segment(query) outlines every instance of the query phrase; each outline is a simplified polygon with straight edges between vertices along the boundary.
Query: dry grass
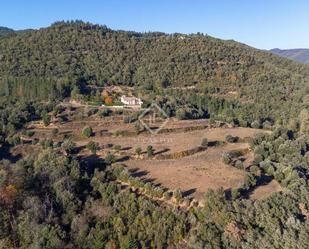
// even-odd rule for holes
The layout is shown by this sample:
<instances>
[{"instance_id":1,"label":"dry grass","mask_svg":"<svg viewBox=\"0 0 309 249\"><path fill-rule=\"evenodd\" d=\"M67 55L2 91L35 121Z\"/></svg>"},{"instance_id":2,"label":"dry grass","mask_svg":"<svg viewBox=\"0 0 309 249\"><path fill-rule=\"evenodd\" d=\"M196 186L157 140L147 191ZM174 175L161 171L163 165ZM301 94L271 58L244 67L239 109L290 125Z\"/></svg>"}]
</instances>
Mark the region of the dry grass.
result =
<instances>
[{"instance_id":1,"label":"dry grass","mask_svg":"<svg viewBox=\"0 0 309 249\"><path fill-rule=\"evenodd\" d=\"M272 180L272 181L265 185L260 186L256 188L250 196L250 199L255 200L257 200L268 197L271 193L275 192L279 192L282 191L282 187L280 185L276 180Z\"/></svg>"},{"instance_id":2,"label":"dry grass","mask_svg":"<svg viewBox=\"0 0 309 249\"><path fill-rule=\"evenodd\" d=\"M84 146L91 140L97 142L102 146L107 144L120 145L122 150L117 154L122 156L126 155L133 156L137 147L141 147L145 154L146 149L148 145L152 145L155 150L155 154L168 154L188 150L200 146L203 138L207 138L209 142L220 141L224 141L226 135L237 136L241 138L250 137L261 130L246 128L208 128L186 132L182 132L175 130L175 132L153 135L147 132L142 133L137 136L100 136L101 131L111 134L121 130L134 131L134 125L121 123L121 116L116 117L109 117L102 119L95 117L88 117L81 120L67 122L64 124L57 124L60 134L56 136L51 135L52 128L33 125L31 126L36 133L34 137L43 138L52 138L57 141L62 140L65 133L73 135L74 142L79 146ZM138 176L140 176L147 181L152 181L170 189L180 188L182 190L200 200L207 189L223 187L225 189L238 187L242 185L245 173L244 171L224 164L221 158L222 153L233 150L248 149L248 144L244 142L241 143L227 144L216 147L210 147L205 151L175 160L138 160L130 159L124 162ZM171 119L164 128L174 129L188 127L205 126L209 126L208 120L201 120L179 121ZM270 192L277 191L278 187L271 183L269 185L258 187L251 197L257 199L267 195ZM95 136L88 138L83 138L80 133L85 125L90 125L95 132ZM249 152L245 157L245 166L250 165L253 159L253 153ZM104 156L110 149L104 149L98 152L98 156Z\"/></svg>"}]
</instances>

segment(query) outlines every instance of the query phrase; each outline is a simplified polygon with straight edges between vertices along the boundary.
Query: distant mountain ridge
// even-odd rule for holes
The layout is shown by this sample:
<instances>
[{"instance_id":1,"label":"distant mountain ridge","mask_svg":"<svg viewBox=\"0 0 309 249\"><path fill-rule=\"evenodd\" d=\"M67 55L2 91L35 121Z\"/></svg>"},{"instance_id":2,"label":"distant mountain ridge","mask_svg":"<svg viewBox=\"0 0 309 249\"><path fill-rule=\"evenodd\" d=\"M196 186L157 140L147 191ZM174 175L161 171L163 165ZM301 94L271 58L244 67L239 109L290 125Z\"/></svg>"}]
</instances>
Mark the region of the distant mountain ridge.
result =
<instances>
[{"instance_id":1,"label":"distant mountain ridge","mask_svg":"<svg viewBox=\"0 0 309 249\"><path fill-rule=\"evenodd\" d=\"M15 32L14 30L9 28L0 26L0 37L6 36L12 34L16 33Z\"/></svg>"},{"instance_id":2,"label":"distant mountain ridge","mask_svg":"<svg viewBox=\"0 0 309 249\"><path fill-rule=\"evenodd\" d=\"M270 52L293 60L307 64L309 64L309 49L282 49L274 48L276 49L271 49Z\"/></svg>"}]
</instances>

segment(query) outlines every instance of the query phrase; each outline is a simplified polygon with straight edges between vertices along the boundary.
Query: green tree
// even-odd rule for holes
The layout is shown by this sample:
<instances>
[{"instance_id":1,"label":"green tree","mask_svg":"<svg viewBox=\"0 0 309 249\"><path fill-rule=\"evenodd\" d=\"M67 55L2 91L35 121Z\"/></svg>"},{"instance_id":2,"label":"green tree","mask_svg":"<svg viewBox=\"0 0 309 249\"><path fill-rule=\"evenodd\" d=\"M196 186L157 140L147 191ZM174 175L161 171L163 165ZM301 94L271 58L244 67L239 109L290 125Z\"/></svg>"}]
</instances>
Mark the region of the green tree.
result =
<instances>
[{"instance_id":1,"label":"green tree","mask_svg":"<svg viewBox=\"0 0 309 249\"><path fill-rule=\"evenodd\" d=\"M149 146L148 144L147 148L146 152L147 150L147 155L148 157L152 157L154 153L154 150L152 146L150 144Z\"/></svg>"},{"instance_id":2,"label":"green tree","mask_svg":"<svg viewBox=\"0 0 309 249\"><path fill-rule=\"evenodd\" d=\"M89 126L87 126L83 128L82 133L83 136L88 138L92 136L93 135L93 131L91 127Z\"/></svg>"},{"instance_id":3,"label":"green tree","mask_svg":"<svg viewBox=\"0 0 309 249\"><path fill-rule=\"evenodd\" d=\"M49 125L51 121L51 118L46 112L42 117L43 122L44 126L48 126Z\"/></svg>"},{"instance_id":4,"label":"green tree","mask_svg":"<svg viewBox=\"0 0 309 249\"><path fill-rule=\"evenodd\" d=\"M86 145L86 146L88 150L90 150L92 154L96 154L96 153L99 148L99 144L95 142L91 141Z\"/></svg>"},{"instance_id":5,"label":"green tree","mask_svg":"<svg viewBox=\"0 0 309 249\"><path fill-rule=\"evenodd\" d=\"M141 155L142 154L142 150L141 147L137 147L135 151L137 155Z\"/></svg>"}]
</instances>

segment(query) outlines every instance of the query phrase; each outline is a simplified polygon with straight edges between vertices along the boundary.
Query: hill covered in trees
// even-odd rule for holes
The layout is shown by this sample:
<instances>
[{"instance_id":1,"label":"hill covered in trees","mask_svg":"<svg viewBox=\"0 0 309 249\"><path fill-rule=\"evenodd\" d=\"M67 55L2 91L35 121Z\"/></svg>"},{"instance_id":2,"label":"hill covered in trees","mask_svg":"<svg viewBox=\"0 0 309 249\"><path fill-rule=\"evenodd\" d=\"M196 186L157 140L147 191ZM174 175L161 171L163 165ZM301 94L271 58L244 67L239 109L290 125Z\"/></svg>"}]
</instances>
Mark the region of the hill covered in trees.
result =
<instances>
[{"instance_id":1,"label":"hill covered in trees","mask_svg":"<svg viewBox=\"0 0 309 249\"><path fill-rule=\"evenodd\" d=\"M290 59L307 64L309 64L309 49L282 49L284 50L278 49L277 48L275 49L269 50L273 53Z\"/></svg>"},{"instance_id":2,"label":"hill covered in trees","mask_svg":"<svg viewBox=\"0 0 309 249\"><path fill-rule=\"evenodd\" d=\"M151 91L194 86L193 94L218 98L215 105L220 106L229 106L225 114L231 118L244 119L251 122L257 119L275 121L279 119L284 120L297 116L300 111L307 107L309 89L308 85L309 67L269 53L232 41L225 41L201 34L186 35L182 34L144 33L112 30L102 26L76 21L74 22L58 22L47 28L20 33L0 40L0 76L0 95L5 96L16 96L30 99L39 98L43 99L68 97L73 89L86 93L87 86L126 85L141 89L146 89ZM233 102L226 103L227 96L233 93ZM158 91L156 95L163 95L168 93ZM169 96L175 94L168 91ZM238 112L233 111L237 106Z\"/></svg>"},{"instance_id":3,"label":"hill covered in trees","mask_svg":"<svg viewBox=\"0 0 309 249\"><path fill-rule=\"evenodd\" d=\"M6 36L12 34L16 32L12 29L5 27L1 27L0 25L0 37Z\"/></svg>"},{"instance_id":4,"label":"hill covered in trees","mask_svg":"<svg viewBox=\"0 0 309 249\"><path fill-rule=\"evenodd\" d=\"M0 38L0 248L50 249L69 248L85 249L106 248L134 249L147 248L216 248L277 248L309 248L309 190L308 186L309 154L309 90L308 85L309 67L269 53L261 51L233 41L224 41L200 34L192 35L114 31L105 27L81 22L61 22L44 29L13 34ZM204 195L202 206L190 205L189 201L178 188L172 193L164 192L163 187L141 180L123 166L126 148L120 153L118 144L100 144L90 140L86 147L88 152L80 154L81 146L75 142L76 137L64 130L58 130L57 125L67 122L69 118L86 123L85 118L91 115L104 120L110 113L96 108L80 114L71 106L64 106L61 101L65 97L80 95L93 99L99 92L96 86L129 85L148 102L153 99L167 113L180 119L206 117L225 120L240 126L263 127L274 131L258 134L249 140L252 165L244 170L244 182L239 188L210 190ZM276 180L283 190L261 199L253 200L245 196L267 180ZM39 137L38 130L51 130L51 138ZM36 123L45 125L34 132L30 126ZM221 155L231 165L232 155ZM91 126L86 126L89 136L94 135ZM147 154L153 154L153 146L147 146ZM136 120L137 134L132 139L137 138L140 127ZM103 152L114 151L103 154L96 153L99 148ZM203 139L204 150L209 143ZM167 200L178 205L169 206ZM60 141L54 138L58 135L62 137ZM83 128L82 135L88 137Z\"/></svg>"}]
</instances>

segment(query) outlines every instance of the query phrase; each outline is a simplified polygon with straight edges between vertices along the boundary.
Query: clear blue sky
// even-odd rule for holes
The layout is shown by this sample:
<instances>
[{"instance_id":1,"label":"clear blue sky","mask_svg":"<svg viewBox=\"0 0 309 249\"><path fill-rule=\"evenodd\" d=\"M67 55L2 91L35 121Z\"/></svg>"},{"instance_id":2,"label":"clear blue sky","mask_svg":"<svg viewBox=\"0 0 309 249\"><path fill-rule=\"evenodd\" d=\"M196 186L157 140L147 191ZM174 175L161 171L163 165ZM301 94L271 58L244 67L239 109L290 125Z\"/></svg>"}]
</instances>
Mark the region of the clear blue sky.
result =
<instances>
[{"instance_id":1,"label":"clear blue sky","mask_svg":"<svg viewBox=\"0 0 309 249\"><path fill-rule=\"evenodd\" d=\"M309 48L309 0L83 0L54 0L50 1L36 0L3 0L0 6L0 25L18 29L45 27L58 20L66 20L79 19L99 24L106 24L109 28L139 31L154 31L190 33L202 32L223 39L233 39L258 48L267 49L276 47L283 48Z\"/></svg>"}]
</instances>

